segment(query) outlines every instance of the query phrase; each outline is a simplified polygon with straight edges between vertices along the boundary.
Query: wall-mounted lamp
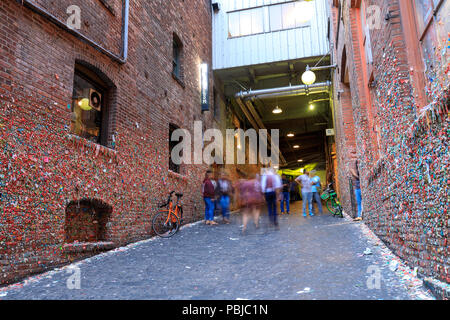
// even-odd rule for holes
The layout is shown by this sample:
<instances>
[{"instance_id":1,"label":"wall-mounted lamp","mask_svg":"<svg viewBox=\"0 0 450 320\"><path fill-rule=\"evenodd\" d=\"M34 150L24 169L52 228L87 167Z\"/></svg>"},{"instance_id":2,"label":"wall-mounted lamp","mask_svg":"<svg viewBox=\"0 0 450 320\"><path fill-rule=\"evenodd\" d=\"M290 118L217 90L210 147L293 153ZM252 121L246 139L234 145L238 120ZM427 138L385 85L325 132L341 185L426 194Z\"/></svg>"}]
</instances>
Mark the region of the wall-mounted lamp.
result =
<instances>
[{"instance_id":1,"label":"wall-mounted lamp","mask_svg":"<svg viewBox=\"0 0 450 320\"><path fill-rule=\"evenodd\" d=\"M309 64L308 66L307 64L306 70L302 75L301 79L304 84L307 85L312 85L316 80L316 76L314 72L310 70Z\"/></svg>"},{"instance_id":2,"label":"wall-mounted lamp","mask_svg":"<svg viewBox=\"0 0 450 320\"><path fill-rule=\"evenodd\" d=\"M212 4L212 8L215 14L216 13L219 11L220 11L220 4L217 2L213 2Z\"/></svg>"}]
</instances>

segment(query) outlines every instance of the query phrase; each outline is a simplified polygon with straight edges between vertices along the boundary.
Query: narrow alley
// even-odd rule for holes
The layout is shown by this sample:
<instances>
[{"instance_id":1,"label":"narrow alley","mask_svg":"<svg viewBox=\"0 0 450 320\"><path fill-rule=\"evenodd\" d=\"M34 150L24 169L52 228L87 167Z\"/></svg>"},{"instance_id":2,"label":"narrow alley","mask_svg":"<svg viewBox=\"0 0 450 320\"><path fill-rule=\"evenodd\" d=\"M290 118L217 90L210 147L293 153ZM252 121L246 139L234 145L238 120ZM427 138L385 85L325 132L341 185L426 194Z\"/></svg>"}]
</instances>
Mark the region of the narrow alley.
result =
<instances>
[{"instance_id":1,"label":"narrow alley","mask_svg":"<svg viewBox=\"0 0 450 320\"><path fill-rule=\"evenodd\" d=\"M450 300L450 139L450 0L0 0L0 300L94 299L217 300ZM245 223L262 209L260 229ZM313 202L319 206L317 215L310 215Z\"/></svg>"},{"instance_id":2,"label":"narrow alley","mask_svg":"<svg viewBox=\"0 0 450 320\"><path fill-rule=\"evenodd\" d=\"M232 224L212 227L199 223L183 228L180 233L169 239L154 238L111 251L42 275L32 277L20 283L0 289L0 299L82 299L122 299L237 300L241 299L258 300L300 300L304 299L351 300L373 299L377 300L433 299L410 269L401 264L396 271L389 269L394 257L364 226L349 219L340 219L327 213L305 218L300 213L280 216L280 231L266 229L263 223L259 229L250 226L248 235L242 236L240 230L241 217L234 214ZM81 278L80 289L72 289L68 286L74 265L79 268ZM297 202L292 211L297 213L300 208ZM371 254L363 255L368 248Z\"/></svg>"}]
</instances>

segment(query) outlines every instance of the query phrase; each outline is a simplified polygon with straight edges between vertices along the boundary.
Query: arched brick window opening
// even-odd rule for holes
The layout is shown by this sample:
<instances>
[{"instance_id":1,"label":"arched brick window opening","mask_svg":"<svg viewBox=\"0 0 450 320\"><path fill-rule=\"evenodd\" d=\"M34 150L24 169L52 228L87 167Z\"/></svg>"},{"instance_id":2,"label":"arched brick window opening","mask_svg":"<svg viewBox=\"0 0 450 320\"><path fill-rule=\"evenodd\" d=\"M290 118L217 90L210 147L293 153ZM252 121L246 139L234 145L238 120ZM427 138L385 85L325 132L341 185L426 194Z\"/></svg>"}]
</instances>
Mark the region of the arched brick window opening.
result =
<instances>
[{"instance_id":1,"label":"arched brick window opening","mask_svg":"<svg viewBox=\"0 0 450 320\"><path fill-rule=\"evenodd\" d=\"M66 208L65 231L65 239L66 243L81 242L98 242L107 240L107 225L110 219L113 207L97 199L83 199L81 200L73 201L68 204Z\"/></svg>"},{"instance_id":2,"label":"arched brick window opening","mask_svg":"<svg viewBox=\"0 0 450 320\"><path fill-rule=\"evenodd\" d=\"M84 61L77 60L75 66L74 73L73 92L71 109L72 113L71 126L71 132L76 135L91 141L108 147L113 148L116 111L115 107L116 103L116 87L112 81L98 68Z\"/></svg>"}]
</instances>

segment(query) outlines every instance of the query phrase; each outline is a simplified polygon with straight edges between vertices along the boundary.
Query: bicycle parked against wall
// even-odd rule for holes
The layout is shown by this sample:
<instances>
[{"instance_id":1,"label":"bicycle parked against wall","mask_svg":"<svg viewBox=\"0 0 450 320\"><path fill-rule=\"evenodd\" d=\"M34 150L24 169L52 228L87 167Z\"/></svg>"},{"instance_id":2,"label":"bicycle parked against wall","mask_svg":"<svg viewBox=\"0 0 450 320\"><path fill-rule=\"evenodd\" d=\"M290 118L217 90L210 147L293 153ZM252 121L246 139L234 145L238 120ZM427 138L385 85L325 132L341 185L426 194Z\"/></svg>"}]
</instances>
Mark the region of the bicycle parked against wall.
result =
<instances>
[{"instance_id":1,"label":"bicycle parked against wall","mask_svg":"<svg viewBox=\"0 0 450 320\"><path fill-rule=\"evenodd\" d=\"M172 196L176 191L172 191L169 195L167 201L163 204L159 206L159 209L167 208L163 210L159 210L152 220L152 227L155 233L159 236L165 238L171 237L177 233L180 227L183 222L183 208L179 203L181 198L184 194L178 193L175 194L177 198L175 205L172 200Z\"/></svg>"},{"instance_id":2,"label":"bicycle parked against wall","mask_svg":"<svg viewBox=\"0 0 450 320\"><path fill-rule=\"evenodd\" d=\"M332 183L330 183L325 191L322 193L321 198L326 201L326 205L330 213L337 217L343 218L343 208L339 201L336 193L332 187Z\"/></svg>"}]
</instances>

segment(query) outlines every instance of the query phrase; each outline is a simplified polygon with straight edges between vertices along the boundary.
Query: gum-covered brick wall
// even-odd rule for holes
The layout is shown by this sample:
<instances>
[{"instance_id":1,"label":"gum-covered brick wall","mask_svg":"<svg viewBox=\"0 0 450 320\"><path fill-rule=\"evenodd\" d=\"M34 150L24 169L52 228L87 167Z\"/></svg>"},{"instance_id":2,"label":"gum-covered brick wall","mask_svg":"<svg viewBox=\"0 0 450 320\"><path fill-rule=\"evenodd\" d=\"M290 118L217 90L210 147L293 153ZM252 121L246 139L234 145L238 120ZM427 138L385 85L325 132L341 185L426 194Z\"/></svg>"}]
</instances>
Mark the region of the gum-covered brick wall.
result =
<instances>
[{"instance_id":1,"label":"gum-covered brick wall","mask_svg":"<svg viewBox=\"0 0 450 320\"><path fill-rule=\"evenodd\" d=\"M373 59L373 81L369 93L372 103L368 104L368 98L360 78L365 67L361 62L361 55L365 54L358 45L357 35L360 12L349 5L343 11L346 29L340 32L345 35L338 48L346 45L351 88L354 128L344 124L351 123L346 116L345 96L348 92L343 90L339 106L341 114L337 111L338 123L344 121L343 129L339 130L337 145L348 154L339 156L339 183L344 186L348 183L349 174L346 169L350 164L353 141L345 141L345 135L354 130L356 138L356 152L361 165L360 169L363 198L363 215L365 223L397 254L404 259L423 276L431 276L450 283L448 237L450 197L449 152L449 62L450 36L445 31L445 20L441 13L437 18L434 43L430 46L421 48L427 68L426 77L426 88L415 83L415 73L422 72L420 67L410 64L400 14L388 20L383 20L381 28L370 30ZM398 1L375 0L366 2L380 7L382 12L399 12L400 8ZM425 93L427 102L419 106L418 89ZM351 212L350 202L345 200L346 211Z\"/></svg>"},{"instance_id":2,"label":"gum-covered brick wall","mask_svg":"<svg viewBox=\"0 0 450 320\"><path fill-rule=\"evenodd\" d=\"M409 262L412 267L418 267L418 274L435 277L446 282L450 282L448 252L448 235L449 219L448 210L450 206L449 189L450 184L449 115L449 34L435 29L437 35L433 48L422 47L425 63L433 66L427 69L425 94L428 102L427 106L418 106L417 91L425 89L414 83L414 72L420 72L418 68L406 62L406 52L404 42L394 35L401 25L394 20L383 29L373 31L374 71L376 82L374 94L376 117L379 128L380 160L375 162L363 154L359 154L365 164L370 164L363 169L363 190L365 219L369 226L400 256ZM438 26L442 26L445 20L441 14L436 21ZM390 9L395 9L395 3L391 3Z\"/></svg>"},{"instance_id":3,"label":"gum-covered brick wall","mask_svg":"<svg viewBox=\"0 0 450 320\"><path fill-rule=\"evenodd\" d=\"M183 202L186 222L197 221L202 215L203 202L199 190L206 166L182 165L181 175L169 171L169 123L192 131L194 120L203 120L205 128L212 126L212 117L200 111L197 65L202 61L211 62L210 12L206 1L193 6L175 1L167 1L158 4L145 1L132 1L130 11L129 58L125 65L118 64L13 0L7 0L0 3L0 135L0 284L9 283L27 275L94 253L99 248L75 253L67 248L67 243L74 240L107 243L117 246L152 236L151 220L156 210L156 205L166 199L169 191L174 190L184 193ZM82 61L100 71L113 85L110 104L113 111L109 124L113 131L115 141L108 148L77 137L70 133L72 93L76 61ZM190 49L183 52L183 64L195 67L183 69L183 77L179 82L172 77L172 43L174 32ZM112 25L111 30L121 29L113 25L122 21L110 14L110 20L97 26L88 14L83 32L97 34L92 28L99 28L98 33L104 32L102 25ZM104 43L112 52L117 52L116 40L120 43L120 35L113 32ZM62 10L70 5L70 1L62 1L51 10ZM90 225L81 231L76 229L84 223ZM81 6L81 12L91 12L89 8ZM80 221L68 221L79 214ZM57 17L63 13L53 12Z\"/></svg>"}]
</instances>

